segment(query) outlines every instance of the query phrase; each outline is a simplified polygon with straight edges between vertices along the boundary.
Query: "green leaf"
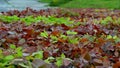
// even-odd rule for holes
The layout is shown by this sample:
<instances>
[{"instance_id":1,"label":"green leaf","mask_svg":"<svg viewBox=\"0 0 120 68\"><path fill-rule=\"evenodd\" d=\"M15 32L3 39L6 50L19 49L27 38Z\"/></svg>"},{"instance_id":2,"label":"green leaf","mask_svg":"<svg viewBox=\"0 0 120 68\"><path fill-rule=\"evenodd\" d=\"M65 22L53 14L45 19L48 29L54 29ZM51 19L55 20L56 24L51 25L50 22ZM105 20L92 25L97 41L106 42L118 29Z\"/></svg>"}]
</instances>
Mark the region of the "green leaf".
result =
<instances>
[{"instance_id":1,"label":"green leaf","mask_svg":"<svg viewBox=\"0 0 120 68\"><path fill-rule=\"evenodd\" d=\"M58 40L59 39L55 36L51 35L50 38L52 39L53 43L57 42Z\"/></svg>"},{"instance_id":2,"label":"green leaf","mask_svg":"<svg viewBox=\"0 0 120 68\"><path fill-rule=\"evenodd\" d=\"M5 57L4 60L6 61L10 61L14 59L14 56L13 55L9 55Z\"/></svg>"},{"instance_id":3,"label":"green leaf","mask_svg":"<svg viewBox=\"0 0 120 68\"><path fill-rule=\"evenodd\" d=\"M100 24L101 23L103 25L107 25L109 23L105 20L101 20Z\"/></svg>"},{"instance_id":4,"label":"green leaf","mask_svg":"<svg viewBox=\"0 0 120 68\"><path fill-rule=\"evenodd\" d=\"M53 57L49 57L44 61L47 63L49 63L56 58Z\"/></svg>"},{"instance_id":5,"label":"green leaf","mask_svg":"<svg viewBox=\"0 0 120 68\"><path fill-rule=\"evenodd\" d=\"M81 23L82 22L79 22L75 23L75 26L79 26Z\"/></svg>"},{"instance_id":6,"label":"green leaf","mask_svg":"<svg viewBox=\"0 0 120 68\"><path fill-rule=\"evenodd\" d=\"M34 57L39 59L43 59L43 51L39 51L32 54L33 57L34 55Z\"/></svg>"},{"instance_id":7,"label":"green leaf","mask_svg":"<svg viewBox=\"0 0 120 68\"><path fill-rule=\"evenodd\" d=\"M3 57L3 52L4 51L0 50L0 58L1 60L4 56Z\"/></svg>"},{"instance_id":8,"label":"green leaf","mask_svg":"<svg viewBox=\"0 0 120 68\"><path fill-rule=\"evenodd\" d=\"M16 46L14 44L10 44L10 48L12 49L16 49Z\"/></svg>"},{"instance_id":9,"label":"green leaf","mask_svg":"<svg viewBox=\"0 0 120 68\"><path fill-rule=\"evenodd\" d=\"M61 58L65 58L65 56L63 52L61 55Z\"/></svg>"},{"instance_id":10,"label":"green leaf","mask_svg":"<svg viewBox=\"0 0 120 68\"><path fill-rule=\"evenodd\" d=\"M18 57L22 57L23 56L23 52L17 52L16 56Z\"/></svg>"},{"instance_id":11,"label":"green leaf","mask_svg":"<svg viewBox=\"0 0 120 68\"><path fill-rule=\"evenodd\" d=\"M71 31L67 31L67 34L70 35L76 35L77 33L78 32Z\"/></svg>"},{"instance_id":12,"label":"green leaf","mask_svg":"<svg viewBox=\"0 0 120 68\"><path fill-rule=\"evenodd\" d=\"M63 59L59 57L57 57L56 60L55 64L59 67L63 64Z\"/></svg>"},{"instance_id":13,"label":"green leaf","mask_svg":"<svg viewBox=\"0 0 120 68\"><path fill-rule=\"evenodd\" d=\"M63 38L65 41L67 38L67 36L62 34L61 33L60 38Z\"/></svg>"},{"instance_id":14,"label":"green leaf","mask_svg":"<svg viewBox=\"0 0 120 68\"><path fill-rule=\"evenodd\" d=\"M25 63L19 63L20 66L25 68L29 68L29 66L24 64Z\"/></svg>"},{"instance_id":15,"label":"green leaf","mask_svg":"<svg viewBox=\"0 0 120 68\"><path fill-rule=\"evenodd\" d=\"M18 47L14 50L17 52L22 51L22 47Z\"/></svg>"},{"instance_id":16,"label":"green leaf","mask_svg":"<svg viewBox=\"0 0 120 68\"><path fill-rule=\"evenodd\" d=\"M107 21L113 21L112 17L109 16L104 19Z\"/></svg>"},{"instance_id":17,"label":"green leaf","mask_svg":"<svg viewBox=\"0 0 120 68\"><path fill-rule=\"evenodd\" d=\"M111 35L107 35L107 38L105 39L112 39L112 36Z\"/></svg>"},{"instance_id":18,"label":"green leaf","mask_svg":"<svg viewBox=\"0 0 120 68\"><path fill-rule=\"evenodd\" d=\"M113 39L117 39L118 38L115 34L115 36L113 36Z\"/></svg>"},{"instance_id":19,"label":"green leaf","mask_svg":"<svg viewBox=\"0 0 120 68\"><path fill-rule=\"evenodd\" d=\"M4 53L2 52L4 51L0 50L0 54Z\"/></svg>"},{"instance_id":20,"label":"green leaf","mask_svg":"<svg viewBox=\"0 0 120 68\"><path fill-rule=\"evenodd\" d=\"M48 34L45 30L44 32L42 32L41 31L40 36L47 38L48 38Z\"/></svg>"},{"instance_id":21,"label":"green leaf","mask_svg":"<svg viewBox=\"0 0 120 68\"><path fill-rule=\"evenodd\" d=\"M17 47L15 50L16 54L13 55L16 57L22 57L23 55L22 47Z\"/></svg>"},{"instance_id":22,"label":"green leaf","mask_svg":"<svg viewBox=\"0 0 120 68\"><path fill-rule=\"evenodd\" d=\"M77 38L69 38L68 42L72 44L78 44L79 43L79 39Z\"/></svg>"},{"instance_id":23,"label":"green leaf","mask_svg":"<svg viewBox=\"0 0 120 68\"><path fill-rule=\"evenodd\" d=\"M116 43L120 42L120 38L118 38L116 39L115 40Z\"/></svg>"},{"instance_id":24,"label":"green leaf","mask_svg":"<svg viewBox=\"0 0 120 68\"><path fill-rule=\"evenodd\" d=\"M25 22L26 25L30 25L32 23L30 22Z\"/></svg>"},{"instance_id":25,"label":"green leaf","mask_svg":"<svg viewBox=\"0 0 120 68\"><path fill-rule=\"evenodd\" d=\"M5 62L0 62L0 67L3 68L7 65L8 65L9 62L7 61Z\"/></svg>"},{"instance_id":26,"label":"green leaf","mask_svg":"<svg viewBox=\"0 0 120 68\"><path fill-rule=\"evenodd\" d=\"M63 63L63 59L65 59L65 56L63 52L61 55L61 56L56 58L56 63L55 63L59 68Z\"/></svg>"}]
</instances>

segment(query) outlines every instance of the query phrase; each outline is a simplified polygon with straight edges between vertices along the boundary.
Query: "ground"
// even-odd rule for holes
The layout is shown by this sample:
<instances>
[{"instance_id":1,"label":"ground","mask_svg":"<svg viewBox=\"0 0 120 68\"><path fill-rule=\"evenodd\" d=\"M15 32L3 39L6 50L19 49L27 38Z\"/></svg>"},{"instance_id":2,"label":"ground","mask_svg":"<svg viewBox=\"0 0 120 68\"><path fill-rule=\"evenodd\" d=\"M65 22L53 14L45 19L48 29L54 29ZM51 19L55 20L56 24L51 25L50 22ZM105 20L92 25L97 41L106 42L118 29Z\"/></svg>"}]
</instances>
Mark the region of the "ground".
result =
<instances>
[{"instance_id":1,"label":"ground","mask_svg":"<svg viewBox=\"0 0 120 68\"><path fill-rule=\"evenodd\" d=\"M3 12L0 16L0 63L0 67L5 68L3 67L14 68L20 68L24 67L31 68L39 68L37 67L49 68L53 67L54 68L66 68L70 67L81 68L94 68L99 67L103 68L104 67L109 68L107 67L119 68L120 66L120 60L119 62L120 56L120 10L97 9L59 9L61 8L53 9L49 9L36 11L29 8L25 9L27 10L20 11L16 10L15 11Z\"/></svg>"},{"instance_id":2,"label":"ground","mask_svg":"<svg viewBox=\"0 0 120 68\"><path fill-rule=\"evenodd\" d=\"M58 6L63 7L61 8L53 8L45 9L49 7L47 7L43 4L42 4L35 0L19 0L21 1L15 0L1 0L0 5L0 10L5 12L0 12L0 68L119 68L120 66L120 10L118 10L118 0L112 1L114 0L85 0L81 2L81 0L74 0L64 3L59 4ZM52 0L55 2L60 1L58 0ZM103 8L104 6L104 9L98 9L99 8ZM47 2L49 0L43 0ZM64 7L70 7L68 8L62 8ZM9 10L11 9L17 9L15 10ZM106 8L110 8L111 9L106 9ZM63 2L65 1L59 0ZM50 0L49 1L51 3Z\"/></svg>"}]
</instances>

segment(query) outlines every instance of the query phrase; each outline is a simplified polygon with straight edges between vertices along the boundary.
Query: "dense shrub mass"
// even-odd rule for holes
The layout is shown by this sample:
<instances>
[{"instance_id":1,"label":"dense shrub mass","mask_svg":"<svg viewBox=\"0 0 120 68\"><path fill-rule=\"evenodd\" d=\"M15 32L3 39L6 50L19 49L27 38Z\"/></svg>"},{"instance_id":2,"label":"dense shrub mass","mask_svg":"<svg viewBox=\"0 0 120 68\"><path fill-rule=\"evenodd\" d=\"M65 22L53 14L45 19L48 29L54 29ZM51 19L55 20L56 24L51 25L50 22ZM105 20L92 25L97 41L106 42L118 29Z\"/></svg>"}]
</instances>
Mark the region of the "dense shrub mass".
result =
<instances>
[{"instance_id":1,"label":"dense shrub mass","mask_svg":"<svg viewBox=\"0 0 120 68\"><path fill-rule=\"evenodd\" d=\"M118 10L97 9L59 9L61 8L55 9L50 9L42 10L38 11L27 8L26 10L20 11L16 10L12 11L4 12L0 15L0 67L3 68L55 68L99 68L97 67L106 68L112 67L115 68L119 68L120 66L120 11Z\"/></svg>"}]
</instances>

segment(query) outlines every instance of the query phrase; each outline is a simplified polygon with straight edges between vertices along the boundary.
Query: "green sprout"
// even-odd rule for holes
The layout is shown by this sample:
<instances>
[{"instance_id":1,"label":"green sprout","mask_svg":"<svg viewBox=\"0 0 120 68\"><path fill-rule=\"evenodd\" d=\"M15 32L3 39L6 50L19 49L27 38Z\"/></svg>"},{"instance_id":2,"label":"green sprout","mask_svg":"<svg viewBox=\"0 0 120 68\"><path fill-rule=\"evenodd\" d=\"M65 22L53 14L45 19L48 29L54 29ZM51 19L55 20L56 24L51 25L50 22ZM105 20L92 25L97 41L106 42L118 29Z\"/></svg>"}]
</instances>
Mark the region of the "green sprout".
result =
<instances>
[{"instance_id":1,"label":"green sprout","mask_svg":"<svg viewBox=\"0 0 120 68\"><path fill-rule=\"evenodd\" d=\"M58 40L59 39L55 36L51 35L50 38L51 38L53 43L57 42Z\"/></svg>"},{"instance_id":2,"label":"green sprout","mask_svg":"<svg viewBox=\"0 0 120 68\"><path fill-rule=\"evenodd\" d=\"M10 48L12 49L16 49L16 46L14 44L10 44Z\"/></svg>"},{"instance_id":3,"label":"green sprout","mask_svg":"<svg viewBox=\"0 0 120 68\"><path fill-rule=\"evenodd\" d=\"M120 42L120 38L119 37L115 35L116 36L107 35L106 38L108 40L113 39L115 42L116 43Z\"/></svg>"},{"instance_id":4,"label":"green sprout","mask_svg":"<svg viewBox=\"0 0 120 68\"><path fill-rule=\"evenodd\" d=\"M65 40L68 38L66 35L61 34L60 37L61 38Z\"/></svg>"},{"instance_id":5,"label":"green sprout","mask_svg":"<svg viewBox=\"0 0 120 68\"><path fill-rule=\"evenodd\" d=\"M31 55L35 57L33 58L42 59L43 59L43 51L37 51L39 52L35 52Z\"/></svg>"},{"instance_id":6,"label":"green sprout","mask_svg":"<svg viewBox=\"0 0 120 68\"><path fill-rule=\"evenodd\" d=\"M62 52L61 56L56 58L56 63L55 63L59 68L63 63L63 59L65 59L65 56Z\"/></svg>"},{"instance_id":7,"label":"green sprout","mask_svg":"<svg viewBox=\"0 0 120 68\"><path fill-rule=\"evenodd\" d=\"M78 44L79 42L79 38L69 38L68 41L69 43L74 44Z\"/></svg>"},{"instance_id":8,"label":"green sprout","mask_svg":"<svg viewBox=\"0 0 120 68\"><path fill-rule=\"evenodd\" d=\"M70 35L76 35L77 33L78 32L71 31L67 31L67 34Z\"/></svg>"},{"instance_id":9,"label":"green sprout","mask_svg":"<svg viewBox=\"0 0 120 68\"><path fill-rule=\"evenodd\" d=\"M44 32L42 32L41 31L40 36L47 38L48 38L48 34L45 30Z\"/></svg>"}]
</instances>

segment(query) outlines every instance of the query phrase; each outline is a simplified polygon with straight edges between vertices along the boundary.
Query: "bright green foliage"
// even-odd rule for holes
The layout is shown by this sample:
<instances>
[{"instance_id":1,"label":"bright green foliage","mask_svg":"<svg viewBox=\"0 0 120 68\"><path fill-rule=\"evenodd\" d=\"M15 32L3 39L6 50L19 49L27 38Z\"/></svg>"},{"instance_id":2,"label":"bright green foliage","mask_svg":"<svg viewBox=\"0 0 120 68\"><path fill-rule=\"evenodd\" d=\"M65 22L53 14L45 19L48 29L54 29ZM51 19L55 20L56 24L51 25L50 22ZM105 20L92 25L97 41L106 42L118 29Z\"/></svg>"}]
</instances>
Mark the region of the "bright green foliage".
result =
<instances>
[{"instance_id":1,"label":"bright green foliage","mask_svg":"<svg viewBox=\"0 0 120 68\"><path fill-rule=\"evenodd\" d=\"M81 25L81 22L78 22L73 25L75 26L77 26Z\"/></svg>"},{"instance_id":2,"label":"bright green foliage","mask_svg":"<svg viewBox=\"0 0 120 68\"><path fill-rule=\"evenodd\" d=\"M4 55L2 50L0 50L0 67L4 67L3 68L7 65L10 66L7 68L13 67L14 68L14 66L10 64L11 61L16 58L20 58L24 56L23 55L22 48L21 47L17 47L13 44L10 44L10 48L8 49L11 54L6 56L7 55Z\"/></svg>"},{"instance_id":3,"label":"bright green foliage","mask_svg":"<svg viewBox=\"0 0 120 68\"><path fill-rule=\"evenodd\" d=\"M59 68L63 63L63 59L65 59L65 56L62 52L61 56L56 58L56 63L55 63Z\"/></svg>"},{"instance_id":4,"label":"bright green foliage","mask_svg":"<svg viewBox=\"0 0 120 68\"><path fill-rule=\"evenodd\" d=\"M71 27L73 26L77 26L81 24L80 22L74 23L74 21L71 21L70 18L66 18L62 17L61 18L57 18L53 16L47 16L49 17L42 16L34 17L32 16L28 16L24 18L19 18L21 22L22 21L26 23L26 25L31 25L29 24L36 23L42 21L44 22L44 24L52 25L57 24L57 25L64 24L68 26L72 26ZM98 24L106 25L110 23L116 24L120 24L119 21L120 19L119 18L114 20L115 19L113 19L109 16L105 18L104 19L99 21L98 19L98 21L96 20L94 21ZM12 19L11 21L13 21Z\"/></svg>"},{"instance_id":5,"label":"bright green foliage","mask_svg":"<svg viewBox=\"0 0 120 68\"><path fill-rule=\"evenodd\" d=\"M10 64L9 64L15 57L12 55L5 56L2 54L0 54L4 56L4 58L0 58L0 67L4 68L7 64L8 65L10 66Z\"/></svg>"},{"instance_id":6,"label":"bright green foliage","mask_svg":"<svg viewBox=\"0 0 120 68\"><path fill-rule=\"evenodd\" d=\"M103 20L101 22L102 25L106 25L114 21L113 20L109 15L108 17L107 17Z\"/></svg>"},{"instance_id":7,"label":"bright green foliage","mask_svg":"<svg viewBox=\"0 0 120 68\"><path fill-rule=\"evenodd\" d=\"M113 18L109 16L101 20L93 19L94 23L97 24L106 25L106 26L110 24L116 25L120 25L120 18L119 17L115 19L113 19Z\"/></svg>"},{"instance_id":8,"label":"bright green foliage","mask_svg":"<svg viewBox=\"0 0 120 68\"><path fill-rule=\"evenodd\" d=\"M14 44L10 44L10 48L12 49L16 49L16 46Z\"/></svg>"},{"instance_id":9,"label":"bright green foliage","mask_svg":"<svg viewBox=\"0 0 120 68\"><path fill-rule=\"evenodd\" d=\"M78 33L73 31L68 30L66 33L67 33L68 37L68 42L72 44L78 44L79 42L79 38L72 38ZM63 38L67 38L67 37L63 35Z\"/></svg>"},{"instance_id":10,"label":"bright green foliage","mask_svg":"<svg viewBox=\"0 0 120 68\"><path fill-rule=\"evenodd\" d=\"M4 21L5 22L9 23L12 22L10 21L15 22L19 20L19 17L15 16L17 15L11 16L0 15L0 20Z\"/></svg>"},{"instance_id":11,"label":"bright green foliage","mask_svg":"<svg viewBox=\"0 0 120 68\"><path fill-rule=\"evenodd\" d=\"M65 58L65 56L62 52L61 57L61 58Z\"/></svg>"},{"instance_id":12,"label":"bright green foliage","mask_svg":"<svg viewBox=\"0 0 120 68\"><path fill-rule=\"evenodd\" d=\"M4 52L1 50L0 51L0 59L2 59L4 57L2 53Z\"/></svg>"},{"instance_id":13,"label":"bright green foliage","mask_svg":"<svg viewBox=\"0 0 120 68\"><path fill-rule=\"evenodd\" d=\"M48 38L48 34L45 30L44 32L41 32L40 35L42 37Z\"/></svg>"},{"instance_id":14,"label":"bright green foliage","mask_svg":"<svg viewBox=\"0 0 120 68\"><path fill-rule=\"evenodd\" d=\"M5 57L4 60L5 61L10 61L14 59L15 57L13 55L9 55Z\"/></svg>"},{"instance_id":15,"label":"bright green foliage","mask_svg":"<svg viewBox=\"0 0 120 68\"><path fill-rule=\"evenodd\" d=\"M49 63L55 59L54 57L49 57L44 61L47 63Z\"/></svg>"},{"instance_id":16,"label":"bright green foliage","mask_svg":"<svg viewBox=\"0 0 120 68\"><path fill-rule=\"evenodd\" d=\"M113 36L113 39L117 39L118 38L115 34L115 36Z\"/></svg>"},{"instance_id":17,"label":"bright green foliage","mask_svg":"<svg viewBox=\"0 0 120 68\"><path fill-rule=\"evenodd\" d=\"M120 23L120 18L116 19L113 19L113 24L115 25L119 25Z\"/></svg>"},{"instance_id":18,"label":"bright green foliage","mask_svg":"<svg viewBox=\"0 0 120 68\"><path fill-rule=\"evenodd\" d=\"M116 36L107 35L106 38L107 40L111 40L110 39L115 41L115 43L116 43L120 42L120 38L119 37L115 35Z\"/></svg>"},{"instance_id":19,"label":"bright green foliage","mask_svg":"<svg viewBox=\"0 0 120 68\"><path fill-rule=\"evenodd\" d=\"M42 18L41 16L41 20L45 22L45 24L49 24L52 25L56 24L61 25L59 24L64 24L68 26L72 25L74 22L69 20L71 19L70 18L66 18L62 17L61 18L57 18L53 16L49 16L47 17L43 16Z\"/></svg>"},{"instance_id":20,"label":"bright green foliage","mask_svg":"<svg viewBox=\"0 0 120 68\"><path fill-rule=\"evenodd\" d=\"M22 57L23 55L22 47L19 47L15 49L15 52L17 53L13 54L17 57Z\"/></svg>"},{"instance_id":21,"label":"bright green foliage","mask_svg":"<svg viewBox=\"0 0 120 68\"><path fill-rule=\"evenodd\" d=\"M19 66L26 68L32 68L32 62L29 60L38 59L43 59L43 51L40 51L32 53L31 55L25 56L22 55L23 52L21 47L17 47L13 44L11 44L10 51L15 52L10 55L5 56L4 57L3 52L4 51L0 50L0 67L5 68L7 65L8 68L12 68L10 67L15 68L13 63L15 62L12 60L19 58L23 58L28 61L27 62L27 63L22 62L24 63L18 63ZM57 58L51 57L49 57L45 60L43 60L47 63L50 63L55 60L56 60L55 64L59 67L63 64L64 59L66 59L71 60L71 59L64 57L66 56L62 53L60 57L55 57Z\"/></svg>"},{"instance_id":22,"label":"bright green foliage","mask_svg":"<svg viewBox=\"0 0 120 68\"><path fill-rule=\"evenodd\" d=\"M51 35L50 38L51 38L53 43L57 42L58 40L59 39L55 36Z\"/></svg>"},{"instance_id":23,"label":"bright green foliage","mask_svg":"<svg viewBox=\"0 0 120 68\"><path fill-rule=\"evenodd\" d=\"M106 39L112 39L112 36L111 35L107 35Z\"/></svg>"},{"instance_id":24,"label":"bright green foliage","mask_svg":"<svg viewBox=\"0 0 120 68\"><path fill-rule=\"evenodd\" d=\"M57 25L66 24L64 25L72 27L77 26L81 24L80 22L76 22L75 24L75 22L70 20L70 18L60 17L62 18L57 18L53 16L47 16L49 17L41 16L36 16L38 17L31 16L27 16L23 18L18 17L14 15L15 16L10 16L0 15L0 20L2 20L4 22L8 23L12 23L13 21L13 23L18 21L22 21L23 22L27 25L31 25L33 23L39 23L37 22L41 23L39 22L43 23L42 22L45 24L50 25ZM120 25L120 18L115 19L111 19L113 18L109 16L107 17L102 20L94 20L94 23L98 24L107 25L110 23L117 25ZM69 34L71 32L72 34L72 32L73 31L68 31ZM73 33L74 34L75 34L77 33Z\"/></svg>"},{"instance_id":25,"label":"bright green foliage","mask_svg":"<svg viewBox=\"0 0 120 68\"><path fill-rule=\"evenodd\" d=\"M71 31L67 31L67 34L70 35L76 35L77 33L78 32Z\"/></svg>"},{"instance_id":26,"label":"bright green foliage","mask_svg":"<svg viewBox=\"0 0 120 68\"><path fill-rule=\"evenodd\" d=\"M72 26L74 23L74 21L70 21L70 18L66 18L62 17L61 18L57 18L53 16L47 16L49 17L41 16L34 17L32 16L26 16L25 18L21 18L16 16L10 16L0 15L0 20L4 21L2 22L7 22L8 23L20 21L25 22L26 25L31 25L32 23L36 23L42 21L44 22L44 24L52 25L57 24L57 25L64 24L68 26Z\"/></svg>"},{"instance_id":27,"label":"bright green foliage","mask_svg":"<svg viewBox=\"0 0 120 68\"><path fill-rule=\"evenodd\" d=\"M116 43L120 42L120 38L116 38L115 41Z\"/></svg>"},{"instance_id":28,"label":"bright green foliage","mask_svg":"<svg viewBox=\"0 0 120 68\"><path fill-rule=\"evenodd\" d=\"M43 59L43 51L39 51L34 53L31 55L35 57L33 58L42 59Z\"/></svg>"},{"instance_id":29,"label":"bright green foliage","mask_svg":"<svg viewBox=\"0 0 120 68\"><path fill-rule=\"evenodd\" d=\"M61 38L65 40L68 38L66 35L61 34L60 37Z\"/></svg>"},{"instance_id":30,"label":"bright green foliage","mask_svg":"<svg viewBox=\"0 0 120 68\"><path fill-rule=\"evenodd\" d=\"M63 65L64 58L65 59L73 61L71 59L67 58L66 57L63 53L62 53L60 57L55 57L57 58L51 57L49 57L45 60L43 60L47 63L49 63L55 60L56 60L55 64L59 67L62 65Z\"/></svg>"},{"instance_id":31,"label":"bright green foliage","mask_svg":"<svg viewBox=\"0 0 120 68\"><path fill-rule=\"evenodd\" d=\"M78 44L79 42L79 38L69 38L68 41L69 43L74 44Z\"/></svg>"},{"instance_id":32,"label":"bright green foliage","mask_svg":"<svg viewBox=\"0 0 120 68\"><path fill-rule=\"evenodd\" d=\"M35 22L36 22L34 18L32 17L34 16L28 16L24 18L20 18L20 22L21 21L25 22L26 25L29 25Z\"/></svg>"}]
</instances>

